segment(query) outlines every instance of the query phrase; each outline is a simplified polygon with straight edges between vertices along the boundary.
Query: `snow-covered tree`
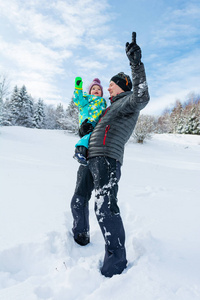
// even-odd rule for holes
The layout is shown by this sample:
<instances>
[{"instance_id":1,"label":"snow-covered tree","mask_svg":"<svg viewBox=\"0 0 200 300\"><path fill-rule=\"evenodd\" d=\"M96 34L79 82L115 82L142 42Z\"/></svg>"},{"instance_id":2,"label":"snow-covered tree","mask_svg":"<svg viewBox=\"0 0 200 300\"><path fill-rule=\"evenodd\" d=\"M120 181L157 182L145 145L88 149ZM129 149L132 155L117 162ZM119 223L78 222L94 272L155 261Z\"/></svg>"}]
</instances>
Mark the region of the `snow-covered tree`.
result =
<instances>
[{"instance_id":1,"label":"snow-covered tree","mask_svg":"<svg viewBox=\"0 0 200 300\"><path fill-rule=\"evenodd\" d=\"M33 120L34 127L38 128L39 129L45 128L45 119L44 104L42 100L40 99L39 99L35 107L34 118L34 122Z\"/></svg>"},{"instance_id":2,"label":"snow-covered tree","mask_svg":"<svg viewBox=\"0 0 200 300\"><path fill-rule=\"evenodd\" d=\"M145 139L150 139L154 130L155 126L155 118L151 116L147 115L140 115L139 117L136 125L132 135L134 139L137 143L143 143Z\"/></svg>"},{"instance_id":3,"label":"snow-covered tree","mask_svg":"<svg viewBox=\"0 0 200 300\"><path fill-rule=\"evenodd\" d=\"M45 127L48 129L56 129L56 115L54 106L50 105L46 105L44 106L45 120L45 125L46 123Z\"/></svg>"},{"instance_id":4,"label":"snow-covered tree","mask_svg":"<svg viewBox=\"0 0 200 300\"><path fill-rule=\"evenodd\" d=\"M58 105L55 112L56 120L56 129L60 129L67 130L71 132L76 133L78 132L78 109L75 105L72 99L65 112L62 104L60 104Z\"/></svg>"},{"instance_id":5,"label":"snow-covered tree","mask_svg":"<svg viewBox=\"0 0 200 300\"><path fill-rule=\"evenodd\" d=\"M15 86L12 94L10 100L10 104L9 109L10 107L11 123L13 125L17 125L17 120L19 116L20 112L19 109L18 105L19 107L19 90L17 86Z\"/></svg>"},{"instance_id":6,"label":"snow-covered tree","mask_svg":"<svg viewBox=\"0 0 200 300\"><path fill-rule=\"evenodd\" d=\"M8 77L5 75L0 75L0 125L8 125L7 121L6 116L8 112L4 104L4 100L7 95L8 97L9 91L9 86Z\"/></svg>"},{"instance_id":7,"label":"snow-covered tree","mask_svg":"<svg viewBox=\"0 0 200 300\"><path fill-rule=\"evenodd\" d=\"M78 133L79 125L79 114L78 107L74 104L73 97L70 102L66 111L66 122L67 120L65 127L66 125L66 129L74 133Z\"/></svg>"},{"instance_id":8,"label":"snow-covered tree","mask_svg":"<svg viewBox=\"0 0 200 300\"><path fill-rule=\"evenodd\" d=\"M156 121L155 126L154 132L160 134L169 132L170 128L170 113L169 109L166 109L161 116L158 117Z\"/></svg>"},{"instance_id":9,"label":"snow-covered tree","mask_svg":"<svg viewBox=\"0 0 200 300\"><path fill-rule=\"evenodd\" d=\"M17 107L18 115L16 122L16 125L20 126L29 127L33 127L33 116L34 112L33 105L33 101L31 97L28 94L25 86L23 85L19 92L18 99Z\"/></svg>"},{"instance_id":10,"label":"snow-covered tree","mask_svg":"<svg viewBox=\"0 0 200 300\"><path fill-rule=\"evenodd\" d=\"M55 113L56 121L56 129L63 129L62 124L65 117L65 114L64 109L62 104L61 103L57 105Z\"/></svg>"},{"instance_id":11,"label":"snow-covered tree","mask_svg":"<svg viewBox=\"0 0 200 300\"><path fill-rule=\"evenodd\" d=\"M0 75L0 102L4 100L4 98L6 98L8 96L10 88L9 87L9 83L7 75Z\"/></svg>"},{"instance_id":12,"label":"snow-covered tree","mask_svg":"<svg viewBox=\"0 0 200 300\"><path fill-rule=\"evenodd\" d=\"M0 99L0 127L2 125L3 121L3 101L4 100Z\"/></svg>"},{"instance_id":13,"label":"snow-covered tree","mask_svg":"<svg viewBox=\"0 0 200 300\"><path fill-rule=\"evenodd\" d=\"M177 100L173 109L170 116L170 133L181 133L182 128L183 124L182 104L181 103L179 100Z\"/></svg>"},{"instance_id":14,"label":"snow-covered tree","mask_svg":"<svg viewBox=\"0 0 200 300\"><path fill-rule=\"evenodd\" d=\"M180 101L176 101L176 102L171 110L168 110L159 117L157 122L156 125L156 131L154 132L161 133L165 132L168 133L191 134L200 134L200 97L198 96L194 96L192 93L188 101L182 104Z\"/></svg>"},{"instance_id":15,"label":"snow-covered tree","mask_svg":"<svg viewBox=\"0 0 200 300\"><path fill-rule=\"evenodd\" d=\"M6 100L2 102L1 115L1 125L4 126L12 126L12 116L10 108L10 102L8 98Z\"/></svg>"},{"instance_id":16,"label":"snow-covered tree","mask_svg":"<svg viewBox=\"0 0 200 300\"><path fill-rule=\"evenodd\" d=\"M200 134L200 119L198 113L198 109L196 105L191 105L187 107L186 106L185 112L185 116L183 128L181 133L190 134Z\"/></svg>"}]
</instances>

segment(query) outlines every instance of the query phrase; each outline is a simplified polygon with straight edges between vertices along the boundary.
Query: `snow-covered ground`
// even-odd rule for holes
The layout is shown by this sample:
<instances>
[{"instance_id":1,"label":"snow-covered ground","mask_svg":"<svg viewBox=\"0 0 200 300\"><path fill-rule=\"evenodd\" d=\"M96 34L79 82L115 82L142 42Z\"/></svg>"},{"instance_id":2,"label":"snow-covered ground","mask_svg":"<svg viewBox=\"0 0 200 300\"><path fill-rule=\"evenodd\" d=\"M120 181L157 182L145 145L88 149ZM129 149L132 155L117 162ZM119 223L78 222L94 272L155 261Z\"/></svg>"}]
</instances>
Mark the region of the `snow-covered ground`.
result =
<instances>
[{"instance_id":1,"label":"snow-covered ground","mask_svg":"<svg viewBox=\"0 0 200 300\"><path fill-rule=\"evenodd\" d=\"M70 209L70 201L74 191L78 163L73 159L74 145L79 138L62 131L49 131L16 127L2 127L0 131L0 290L0 300L38 300L42 299L53 300L120 300L124 299L145 300L200 300L200 136L178 135L156 135L143 145L130 142L126 146L124 163L119 188L119 203L126 233L126 240L128 267L124 272L109 279L102 276L99 270L104 254L104 242L93 210L94 202L94 194L90 203L91 243L84 248L74 243L71 233L72 219Z\"/></svg>"}]
</instances>

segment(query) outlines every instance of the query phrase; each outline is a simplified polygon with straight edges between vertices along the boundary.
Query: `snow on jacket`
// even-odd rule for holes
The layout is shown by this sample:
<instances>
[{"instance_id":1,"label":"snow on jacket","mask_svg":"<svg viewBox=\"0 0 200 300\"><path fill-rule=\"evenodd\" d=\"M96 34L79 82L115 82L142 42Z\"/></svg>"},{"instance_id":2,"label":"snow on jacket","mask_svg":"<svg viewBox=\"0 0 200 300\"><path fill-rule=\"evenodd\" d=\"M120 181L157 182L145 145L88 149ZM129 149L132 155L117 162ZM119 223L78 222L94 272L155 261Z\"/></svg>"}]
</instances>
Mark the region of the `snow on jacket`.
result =
<instances>
[{"instance_id":1,"label":"snow on jacket","mask_svg":"<svg viewBox=\"0 0 200 300\"><path fill-rule=\"evenodd\" d=\"M139 116L140 110L144 108L147 104L149 100L148 86L147 85L145 72L144 65L142 64L136 67L132 67L132 75L133 91L124 92L116 96L111 99L111 105L107 108L105 112L100 119L94 130L91 135L89 145L88 158L99 156L107 156L118 160L122 165L123 161L124 149L126 143L130 137L133 131Z\"/></svg>"},{"instance_id":2,"label":"snow on jacket","mask_svg":"<svg viewBox=\"0 0 200 300\"><path fill-rule=\"evenodd\" d=\"M102 112L104 112L107 106L106 101L103 97L100 97L92 95L85 93L84 94L82 90L76 89L75 88L73 100L76 106L78 106L79 110L79 125L81 125L84 120L87 119L91 122L93 122L97 123Z\"/></svg>"}]
</instances>

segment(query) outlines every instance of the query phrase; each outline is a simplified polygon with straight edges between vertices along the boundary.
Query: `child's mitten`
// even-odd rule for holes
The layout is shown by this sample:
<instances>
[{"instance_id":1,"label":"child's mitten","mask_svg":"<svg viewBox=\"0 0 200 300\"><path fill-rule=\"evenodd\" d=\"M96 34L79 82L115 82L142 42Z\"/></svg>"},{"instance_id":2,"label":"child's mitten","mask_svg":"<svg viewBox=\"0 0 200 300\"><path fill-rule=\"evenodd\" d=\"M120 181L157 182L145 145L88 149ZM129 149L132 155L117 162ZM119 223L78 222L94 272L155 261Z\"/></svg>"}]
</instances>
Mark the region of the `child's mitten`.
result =
<instances>
[{"instance_id":1,"label":"child's mitten","mask_svg":"<svg viewBox=\"0 0 200 300\"><path fill-rule=\"evenodd\" d=\"M76 77L75 80L75 89L82 89L82 86L83 82L81 77Z\"/></svg>"}]
</instances>

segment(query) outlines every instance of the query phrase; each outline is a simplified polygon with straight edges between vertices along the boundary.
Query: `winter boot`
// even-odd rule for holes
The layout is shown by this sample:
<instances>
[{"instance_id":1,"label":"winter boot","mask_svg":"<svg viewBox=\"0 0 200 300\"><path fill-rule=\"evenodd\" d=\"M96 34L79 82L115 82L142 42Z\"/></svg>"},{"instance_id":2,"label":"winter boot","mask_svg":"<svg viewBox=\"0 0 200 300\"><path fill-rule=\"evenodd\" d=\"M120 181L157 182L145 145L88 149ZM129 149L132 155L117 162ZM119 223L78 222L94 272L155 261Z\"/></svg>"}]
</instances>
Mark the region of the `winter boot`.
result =
<instances>
[{"instance_id":1,"label":"winter boot","mask_svg":"<svg viewBox=\"0 0 200 300\"><path fill-rule=\"evenodd\" d=\"M83 146L77 146L75 150L75 153L73 157L75 159L81 164L85 166L87 166L87 159L86 161L87 153L87 148Z\"/></svg>"},{"instance_id":2,"label":"winter boot","mask_svg":"<svg viewBox=\"0 0 200 300\"><path fill-rule=\"evenodd\" d=\"M126 253L125 248L119 248L112 251L108 250L108 246L106 246L105 249L105 254L104 261L103 265L101 269L101 274L105 276L106 277L111 277L114 275L121 274L123 271L127 266Z\"/></svg>"},{"instance_id":3,"label":"winter boot","mask_svg":"<svg viewBox=\"0 0 200 300\"><path fill-rule=\"evenodd\" d=\"M89 242L90 244L90 238L88 234L86 233L81 233L79 234L78 234L76 238L74 237L75 242L82 246L84 246L88 244Z\"/></svg>"}]
</instances>

